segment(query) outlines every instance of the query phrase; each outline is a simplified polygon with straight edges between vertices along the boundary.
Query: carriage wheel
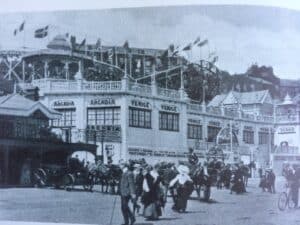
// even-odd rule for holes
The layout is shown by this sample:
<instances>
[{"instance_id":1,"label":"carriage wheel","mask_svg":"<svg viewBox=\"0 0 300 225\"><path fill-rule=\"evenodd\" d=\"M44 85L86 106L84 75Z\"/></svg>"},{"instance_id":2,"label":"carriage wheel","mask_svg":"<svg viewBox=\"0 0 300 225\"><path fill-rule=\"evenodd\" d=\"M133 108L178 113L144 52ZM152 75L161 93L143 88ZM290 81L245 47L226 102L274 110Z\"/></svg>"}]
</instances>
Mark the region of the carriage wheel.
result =
<instances>
[{"instance_id":1,"label":"carriage wheel","mask_svg":"<svg viewBox=\"0 0 300 225\"><path fill-rule=\"evenodd\" d=\"M72 190L74 187L75 182L75 178L72 174L68 174L64 176L63 179L64 189L68 191Z\"/></svg>"},{"instance_id":2,"label":"carriage wheel","mask_svg":"<svg viewBox=\"0 0 300 225\"><path fill-rule=\"evenodd\" d=\"M288 201L288 197L286 192L284 192L280 194L278 200L278 206L279 210L284 211L286 208Z\"/></svg>"},{"instance_id":3,"label":"carriage wheel","mask_svg":"<svg viewBox=\"0 0 300 225\"><path fill-rule=\"evenodd\" d=\"M42 187L46 186L46 182L47 178L46 172L43 169L39 168L38 170L34 172L35 184L38 187Z\"/></svg>"}]
</instances>

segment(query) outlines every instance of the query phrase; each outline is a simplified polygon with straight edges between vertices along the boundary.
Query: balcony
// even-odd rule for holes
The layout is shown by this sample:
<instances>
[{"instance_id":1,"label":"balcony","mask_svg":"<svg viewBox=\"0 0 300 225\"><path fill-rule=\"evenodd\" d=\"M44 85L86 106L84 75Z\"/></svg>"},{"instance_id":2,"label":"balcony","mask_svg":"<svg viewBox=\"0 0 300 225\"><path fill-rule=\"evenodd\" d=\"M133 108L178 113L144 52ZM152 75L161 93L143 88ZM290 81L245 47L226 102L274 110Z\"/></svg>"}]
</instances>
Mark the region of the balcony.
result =
<instances>
[{"instance_id":1,"label":"balcony","mask_svg":"<svg viewBox=\"0 0 300 225\"><path fill-rule=\"evenodd\" d=\"M294 114L289 114L291 115L277 115L276 118L276 122L279 123L289 123L293 122L291 123L299 122L299 118L298 115Z\"/></svg>"},{"instance_id":2,"label":"balcony","mask_svg":"<svg viewBox=\"0 0 300 225\"><path fill-rule=\"evenodd\" d=\"M284 147L277 147L274 152L276 154L299 154L299 148L295 146L286 146Z\"/></svg>"},{"instance_id":3,"label":"balcony","mask_svg":"<svg viewBox=\"0 0 300 225\"><path fill-rule=\"evenodd\" d=\"M18 87L25 88L34 87L34 86L38 87L40 91L40 95L52 93L100 93L110 93L129 92L135 94L145 95L149 96L153 95L174 100L181 100L181 94L178 90L159 88L151 85L147 85L129 81L125 80L117 81L102 81L98 82L96 81L74 80L69 81L60 79L39 79L32 81L32 83L20 83Z\"/></svg>"}]
</instances>

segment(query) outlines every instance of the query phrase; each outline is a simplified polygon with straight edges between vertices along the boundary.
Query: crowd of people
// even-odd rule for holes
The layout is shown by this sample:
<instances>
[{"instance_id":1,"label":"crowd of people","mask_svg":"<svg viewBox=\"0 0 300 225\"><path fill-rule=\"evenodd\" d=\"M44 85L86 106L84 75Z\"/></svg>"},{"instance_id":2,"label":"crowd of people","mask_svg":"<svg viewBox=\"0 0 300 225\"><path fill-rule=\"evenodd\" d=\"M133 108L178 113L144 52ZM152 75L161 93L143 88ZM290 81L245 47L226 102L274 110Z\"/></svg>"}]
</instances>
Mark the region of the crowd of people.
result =
<instances>
[{"instance_id":1,"label":"crowd of people","mask_svg":"<svg viewBox=\"0 0 300 225\"><path fill-rule=\"evenodd\" d=\"M162 214L162 208L164 208L166 204L167 194L169 190L173 200L172 210L179 213L183 213L186 212L188 200L194 189L193 168L198 167L204 168L205 173L209 176L210 170L213 165L217 171L217 175L216 184L218 188L222 188L223 186L238 194L246 192L247 181L249 174L249 169L242 163L235 165L222 165L218 166L220 163L214 160L202 166L198 158L194 152L190 150L188 157L188 165L179 164L176 168L174 164L170 166L168 174L172 174L169 181L161 173L161 164L156 164L153 166L146 164L144 160L139 164L132 161L127 163L123 162L120 163L122 174L119 186L119 192L121 196L121 209L124 219L124 225L134 224L135 220L135 214L141 211L146 220L157 220ZM133 208L129 207L131 201ZM144 163L146 165L140 165Z\"/></svg>"}]
</instances>

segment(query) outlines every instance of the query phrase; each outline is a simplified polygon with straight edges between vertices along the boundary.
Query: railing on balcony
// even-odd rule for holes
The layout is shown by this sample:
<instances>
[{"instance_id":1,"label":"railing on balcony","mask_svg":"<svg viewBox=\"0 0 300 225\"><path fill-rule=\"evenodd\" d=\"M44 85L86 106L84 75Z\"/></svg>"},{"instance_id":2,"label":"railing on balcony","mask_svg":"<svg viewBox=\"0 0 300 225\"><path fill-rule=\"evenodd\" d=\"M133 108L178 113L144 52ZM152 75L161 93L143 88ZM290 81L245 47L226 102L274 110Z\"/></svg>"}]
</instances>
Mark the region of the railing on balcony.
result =
<instances>
[{"instance_id":1,"label":"railing on balcony","mask_svg":"<svg viewBox=\"0 0 300 225\"><path fill-rule=\"evenodd\" d=\"M82 85L82 90L85 91L100 91L105 92L116 91L120 91L122 88L121 81L104 81L98 82L92 81L94 82L83 82Z\"/></svg>"},{"instance_id":2,"label":"railing on balcony","mask_svg":"<svg viewBox=\"0 0 300 225\"><path fill-rule=\"evenodd\" d=\"M179 91L170 89L158 88L157 89L157 93L160 97L161 96L174 99L180 99L180 95Z\"/></svg>"},{"instance_id":3,"label":"railing on balcony","mask_svg":"<svg viewBox=\"0 0 300 225\"><path fill-rule=\"evenodd\" d=\"M243 113L242 113L241 117L243 118L241 119L251 120L255 120L255 116L253 114Z\"/></svg>"},{"instance_id":4,"label":"railing on balcony","mask_svg":"<svg viewBox=\"0 0 300 225\"><path fill-rule=\"evenodd\" d=\"M129 82L128 85L128 89L130 92L134 92L139 94L150 95L152 94L152 91L151 86L137 83L133 82Z\"/></svg>"},{"instance_id":5,"label":"railing on balcony","mask_svg":"<svg viewBox=\"0 0 300 225\"><path fill-rule=\"evenodd\" d=\"M85 91L89 92L90 91L98 91L107 92L116 91L120 91L122 87L121 81L103 81L99 82L93 81L72 81L58 80L41 79L37 80L33 80L32 85L36 86L43 92L47 91L52 92L61 91L68 92Z\"/></svg>"},{"instance_id":6,"label":"railing on balcony","mask_svg":"<svg viewBox=\"0 0 300 225\"><path fill-rule=\"evenodd\" d=\"M257 121L268 122L273 122L274 120L275 119L271 116L262 115L258 115L257 117L256 115L256 119Z\"/></svg>"},{"instance_id":7,"label":"railing on balcony","mask_svg":"<svg viewBox=\"0 0 300 225\"><path fill-rule=\"evenodd\" d=\"M210 113L216 115L222 115L222 113L221 108L217 107L207 107L206 111L208 112L206 113Z\"/></svg>"},{"instance_id":8,"label":"railing on balcony","mask_svg":"<svg viewBox=\"0 0 300 225\"><path fill-rule=\"evenodd\" d=\"M279 147L275 148L275 149L274 153L277 154L299 154L299 148L295 146L286 146L284 147Z\"/></svg>"},{"instance_id":9,"label":"railing on balcony","mask_svg":"<svg viewBox=\"0 0 300 225\"><path fill-rule=\"evenodd\" d=\"M190 111L203 112L203 106L200 104L189 103L188 105L187 103L187 110Z\"/></svg>"},{"instance_id":10,"label":"railing on balcony","mask_svg":"<svg viewBox=\"0 0 300 225\"><path fill-rule=\"evenodd\" d=\"M239 115L238 111L233 109L225 108L224 109L224 115L230 117L238 117Z\"/></svg>"},{"instance_id":11,"label":"railing on balcony","mask_svg":"<svg viewBox=\"0 0 300 225\"><path fill-rule=\"evenodd\" d=\"M276 118L276 122L297 122L298 120L298 116L295 114L292 114L288 115L277 115Z\"/></svg>"}]
</instances>

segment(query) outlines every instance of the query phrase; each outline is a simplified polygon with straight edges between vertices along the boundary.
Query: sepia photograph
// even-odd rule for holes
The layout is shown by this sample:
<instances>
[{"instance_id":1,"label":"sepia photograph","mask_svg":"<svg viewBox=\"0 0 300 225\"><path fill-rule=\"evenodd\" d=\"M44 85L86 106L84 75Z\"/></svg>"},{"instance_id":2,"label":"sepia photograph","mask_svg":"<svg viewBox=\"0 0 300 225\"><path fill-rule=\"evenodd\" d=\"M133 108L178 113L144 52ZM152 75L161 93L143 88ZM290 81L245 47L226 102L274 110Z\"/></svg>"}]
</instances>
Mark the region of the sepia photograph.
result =
<instances>
[{"instance_id":1,"label":"sepia photograph","mask_svg":"<svg viewBox=\"0 0 300 225\"><path fill-rule=\"evenodd\" d=\"M300 183L300 2L289 0L281 3L271 0L262 1L190 0L184 1L132 0L100 1L92 0L12 1L0 0L0 212L0 225L230 225L300 225L299 187Z\"/></svg>"}]
</instances>

